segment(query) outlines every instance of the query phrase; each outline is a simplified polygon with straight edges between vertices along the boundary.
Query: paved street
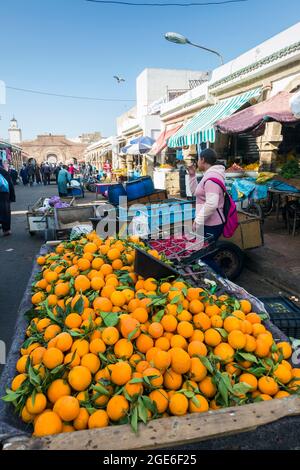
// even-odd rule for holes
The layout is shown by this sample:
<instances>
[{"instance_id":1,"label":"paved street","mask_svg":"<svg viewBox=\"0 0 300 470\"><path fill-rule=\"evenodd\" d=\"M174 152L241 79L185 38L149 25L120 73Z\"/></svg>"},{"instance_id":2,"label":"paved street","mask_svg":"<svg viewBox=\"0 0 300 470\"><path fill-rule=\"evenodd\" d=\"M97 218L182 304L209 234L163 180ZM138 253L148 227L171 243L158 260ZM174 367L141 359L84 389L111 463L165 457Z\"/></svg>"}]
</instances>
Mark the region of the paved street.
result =
<instances>
[{"instance_id":1,"label":"paved street","mask_svg":"<svg viewBox=\"0 0 300 470\"><path fill-rule=\"evenodd\" d=\"M16 192L17 202L12 205L12 226L13 236L5 238L0 237L0 251L1 255L0 276L2 281L0 292L1 317L0 338L7 344L7 351L10 346L14 331L14 327L17 310L21 300L31 271L34 258L44 240L42 235L30 236L28 232L25 212L29 205L33 204L40 196L49 196L57 194L57 188L53 183L50 187L38 186L31 187L16 186ZM236 282L245 288L251 293L257 296L270 295L274 294L278 295L280 289L267 282L262 276L254 273L245 268L241 276ZM85 193L85 199L81 201L87 202L94 199L93 193Z\"/></svg>"}]
</instances>

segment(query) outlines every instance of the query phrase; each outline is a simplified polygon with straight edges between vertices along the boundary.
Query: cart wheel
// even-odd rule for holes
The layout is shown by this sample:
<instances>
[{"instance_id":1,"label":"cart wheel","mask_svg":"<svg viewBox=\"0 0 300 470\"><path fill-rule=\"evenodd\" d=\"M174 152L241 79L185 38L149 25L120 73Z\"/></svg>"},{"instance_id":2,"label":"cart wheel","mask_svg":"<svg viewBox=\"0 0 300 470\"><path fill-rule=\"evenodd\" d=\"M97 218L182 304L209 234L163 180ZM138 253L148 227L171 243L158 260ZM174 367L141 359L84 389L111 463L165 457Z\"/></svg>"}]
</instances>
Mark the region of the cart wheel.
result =
<instances>
[{"instance_id":1,"label":"cart wheel","mask_svg":"<svg viewBox=\"0 0 300 470\"><path fill-rule=\"evenodd\" d=\"M236 245L230 242L222 241L217 242L217 252L213 255L213 259L218 265L224 274L229 280L233 280L237 278L240 274L243 268L244 254L242 250Z\"/></svg>"}]
</instances>

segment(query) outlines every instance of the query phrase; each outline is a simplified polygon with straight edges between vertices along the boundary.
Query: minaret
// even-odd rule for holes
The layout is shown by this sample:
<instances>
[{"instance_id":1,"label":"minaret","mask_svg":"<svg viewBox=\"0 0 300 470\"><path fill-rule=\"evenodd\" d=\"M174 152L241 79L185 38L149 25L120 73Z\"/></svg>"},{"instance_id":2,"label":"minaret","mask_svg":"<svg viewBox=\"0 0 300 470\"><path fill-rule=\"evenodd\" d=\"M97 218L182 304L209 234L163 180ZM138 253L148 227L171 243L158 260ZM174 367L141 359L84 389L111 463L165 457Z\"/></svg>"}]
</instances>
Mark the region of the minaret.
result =
<instances>
[{"instance_id":1,"label":"minaret","mask_svg":"<svg viewBox=\"0 0 300 470\"><path fill-rule=\"evenodd\" d=\"M8 130L9 135L9 139L10 143L14 144L18 144L21 143L22 139L22 132L20 128L18 126L17 120L13 117L10 122L10 126Z\"/></svg>"}]
</instances>

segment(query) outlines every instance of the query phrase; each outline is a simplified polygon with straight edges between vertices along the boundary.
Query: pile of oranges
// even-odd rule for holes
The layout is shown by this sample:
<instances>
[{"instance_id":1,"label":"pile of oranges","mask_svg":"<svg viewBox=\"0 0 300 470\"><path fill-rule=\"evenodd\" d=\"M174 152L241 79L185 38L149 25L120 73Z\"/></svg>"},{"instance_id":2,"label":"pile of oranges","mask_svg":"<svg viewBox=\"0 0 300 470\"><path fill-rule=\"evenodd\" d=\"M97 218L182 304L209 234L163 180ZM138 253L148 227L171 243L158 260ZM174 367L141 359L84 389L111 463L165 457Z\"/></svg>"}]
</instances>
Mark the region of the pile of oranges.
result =
<instances>
[{"instance_id":1,"label":"pile of oranges","mask_svg":"<svg viewBox=\"0 0 300 470\"><path fill-rule=\"evenodd\" d=\"M275 343L271 333L264 326L260 314L253 312L249 300L237 300L227 295L217 296L201 288L193 287L181 280L157 281L153 278L143 279L134 272L135 246L146 247L136 238L102 240L93 232L79 240L59 243L54 252L36 258L41 268L33 287L32 308L27 314L30 321L26 333L27 337L21 349L21 355L16 365L17 372L4 399L13 404L24 422L33 425L33 436L39 436L102 427L114 424L130 423L133 429L137 431L138 423L165 416L204 412L212 409L286 397L300 391L300 369L292 367L288 360L293 353L289 342ZM155 250L151 250L152 256L159 257Z\"/></svg>"}]
</instances>

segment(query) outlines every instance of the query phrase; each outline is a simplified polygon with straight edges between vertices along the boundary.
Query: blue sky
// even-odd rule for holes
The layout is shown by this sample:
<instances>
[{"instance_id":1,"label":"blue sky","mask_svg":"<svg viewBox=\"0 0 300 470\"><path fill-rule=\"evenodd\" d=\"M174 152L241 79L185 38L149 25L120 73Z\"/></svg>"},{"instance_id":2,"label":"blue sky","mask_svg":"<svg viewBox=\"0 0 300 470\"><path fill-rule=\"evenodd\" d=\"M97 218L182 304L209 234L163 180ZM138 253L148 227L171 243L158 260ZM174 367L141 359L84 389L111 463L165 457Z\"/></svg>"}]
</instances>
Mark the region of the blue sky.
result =
<instances>
[{"instance_id":1,"label":"blue sky","mask_svg":"<svg viewBox=\"0 0 300 470\"><path fill-rule=\"evenodd\" d=\"M0 57L0 79L10 86L66 94L121 99L135 99L135 78L145 67L157 67L205 70L218 66L217 57L192 47L172 44L163 39L163 33L169 31L180 32L196 42L220 51L228 61L292 25L300 20L300 0L251 0L247 2L218 6L181 8L177 7L159 8L102 5L80 0L1 0L0 10L1 26ZM71 100L7 90L7 105L0 105L0 136L6 138L10 118L14 113L23 131L23 138L30 139L41 133L48 132L65 134L72 138L84 132L99 130L105 137L115 133L115 118L132 106L133 102L106 102ZM123 76L127 81L119 86L112 77L116 74Z\"/></svg>"}]
</instances>

